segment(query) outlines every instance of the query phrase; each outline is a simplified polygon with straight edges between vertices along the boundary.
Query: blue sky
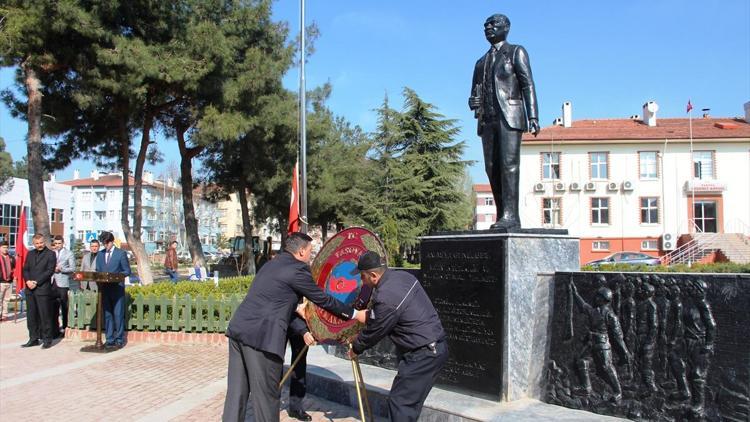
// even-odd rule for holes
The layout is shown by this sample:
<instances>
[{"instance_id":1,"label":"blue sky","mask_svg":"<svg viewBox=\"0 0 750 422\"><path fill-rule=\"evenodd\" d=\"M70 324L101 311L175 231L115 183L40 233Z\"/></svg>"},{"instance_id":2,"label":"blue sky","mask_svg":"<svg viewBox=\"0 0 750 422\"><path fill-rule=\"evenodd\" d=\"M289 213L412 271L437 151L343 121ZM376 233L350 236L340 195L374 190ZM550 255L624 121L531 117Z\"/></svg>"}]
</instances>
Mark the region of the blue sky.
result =
<instances>
[{"instance_id":1,"label":"blue sky","mask_svg":"<svg viewBox=\"0 0 750 422\"><path fill-rule=\"evenodd\" d=\"M467 106L473 64L487 49L481 26L488 15L498 12L508 15L512 23L509 42L523 45L529 53L537 89L541 124L546 127L559 115L563 101L572 101L574 120L588 118L621 118L640 113L642 104L651 99L660 105L658 117L685 117L685 105L690 98L696 110L709 107L713 116L730 117L743 115L743 103L750 101L750 4L747 0L697 1L677 0L587 1L518 1L512 2L425 0L397 1L306 0L308 24L314 21L322 32L305 70L308 89L329 81L334 85L329 108L370 132L376 125L375 110L387 93L393 106L401 108L401 90L408 85L447 117L457 119L462 131L458 139L467 141L466 159L478 161L470 170L475 183L487 181L483 171L480 142L475 131L475 121ZM0 132L15 160L25 154L26 123L11 118L4 106L0 106ZM275 20L287 20L293 34L299 29L299 1L278 0L274 7ZM58 174L58 179L70 178L75 167L85 174L91 169L90 163L78 162ZM169 160L179 160L175 141L162 139L162 149ZM0 89L12 85L12 69L0 69ZM296 67L285 78L286 87L296 90L299 76Z\"/></svg>"}]
</instances>

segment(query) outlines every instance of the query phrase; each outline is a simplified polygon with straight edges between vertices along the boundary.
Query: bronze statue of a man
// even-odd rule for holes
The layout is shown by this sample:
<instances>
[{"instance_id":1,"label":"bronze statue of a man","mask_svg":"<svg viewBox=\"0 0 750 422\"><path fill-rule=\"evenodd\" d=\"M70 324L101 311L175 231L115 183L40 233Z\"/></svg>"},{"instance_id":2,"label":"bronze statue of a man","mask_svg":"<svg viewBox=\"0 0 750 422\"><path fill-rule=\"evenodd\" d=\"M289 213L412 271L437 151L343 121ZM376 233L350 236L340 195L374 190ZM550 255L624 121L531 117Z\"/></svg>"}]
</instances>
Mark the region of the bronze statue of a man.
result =
<instances>
[{"instance_id":1,"label":"bronze statue of a man","mask_svg":"<svg viewBox=\"0 0 750 422\"><path fill-rule=\"evenodd\" d=\"M485 166L497 208L497 221L490 228L520 229L520 220L518 211L519 195L520 145L523 132L528 130L536 135L539 131L537 99L528 54L522 46L511 44L505 41L510 28L510 21L504 14L494 14L488 18L484 24L485 37L491 45L490 50L477 61L473 75L472 92L468 102L478 121L478 134L482 138Z\"/></svg>"}]
</instances>

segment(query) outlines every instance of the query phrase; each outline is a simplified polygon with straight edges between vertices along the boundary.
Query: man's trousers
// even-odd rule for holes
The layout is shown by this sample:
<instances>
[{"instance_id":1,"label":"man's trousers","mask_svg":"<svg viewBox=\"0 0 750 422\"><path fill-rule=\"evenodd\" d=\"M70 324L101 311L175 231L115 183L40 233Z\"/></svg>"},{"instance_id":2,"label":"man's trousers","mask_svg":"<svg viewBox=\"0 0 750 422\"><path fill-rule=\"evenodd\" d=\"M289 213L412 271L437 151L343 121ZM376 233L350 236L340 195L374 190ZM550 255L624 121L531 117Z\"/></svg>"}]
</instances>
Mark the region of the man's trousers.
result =
<instances>
[{"instance_id":1,"label":"man's trousers","mask_svg":"<svg viewBox=\"0 0 750 422\"><path fill-rule=\"evenodd\" d=\"M27 313L27 326L29 334L29 340L37 340L41 339L45 342L51 342L54 338L53 316L52 312L53 296L35 294L26 289Z\"/></svg>"},{"instance_id":2,"label":"man's trousers","mask_svg":"<svg viewBox=\"0 0 750 422\"><path fill-rule=\"evenodd\" d=\"M248 396L252 390L252 400L255 422L278 422L280 409L280 390L278 386L284 361L279 356L250 347L230 338L228 342L229 351L228 358L228 382L222 421L227 422L240 422L245 420L245 413L247 405Z\"/></svg>"},{"instance_id":3,"label":"man's trousers","mask_svg":"<svg viewBox=\"0 0 750 422\"><path fill-rule=\"evenodd\" d=\"M396 422L416 421L420 414L425 400L436 380L439 372L448 358L448 349L445 341L438 341L435 346L434 350L428 347L423 347L402 355L398 364L398 372L393 382L388 399L388 405L390 420Z\"/></svg>"}]
</instances>

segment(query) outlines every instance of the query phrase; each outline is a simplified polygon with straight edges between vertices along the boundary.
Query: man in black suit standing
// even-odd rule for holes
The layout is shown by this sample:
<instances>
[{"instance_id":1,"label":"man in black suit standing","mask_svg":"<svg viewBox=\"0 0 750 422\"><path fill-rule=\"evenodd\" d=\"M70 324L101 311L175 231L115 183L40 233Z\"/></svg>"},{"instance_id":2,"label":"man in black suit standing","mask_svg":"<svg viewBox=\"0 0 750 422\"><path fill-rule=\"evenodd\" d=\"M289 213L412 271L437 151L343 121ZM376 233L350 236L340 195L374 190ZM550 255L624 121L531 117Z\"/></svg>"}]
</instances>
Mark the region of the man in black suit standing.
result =
<instances>
[{"instance_id":1,"label":"man in black suit standing","mask_svg":"<svg viewBox=\"0 0 750 422\"><path fill-rule=\"evenodd\" d=\"M482 138L485 166L497 208L497 221L490 228L520 229L520 220L518 212L519 190L520 145L523 132L528 130L536 135L539 131L537 101L528 54L522 46L507 43L506 39L510 28L510 20L503 14L494 14L487 19L484 25L485 35L491 46L489 51L477 61L473 75L472 92L468 102L470 109L475 111L475 116L478 120L478 134Z\"/></svg>"},{"instance_id":2,"label":"man in black suit standing","mask_svg":"<svg viewBox=\"0 0 750 422\"><path fill-rule=\"evenodd\" d=\"M295 231L287 238L283 252L273 260L268 261L256 275L246 297L237 309L229 324L226 334L229 339L228 386L223 415L223 421L244 421L248 395L251 391L255 420L259 422L278 421L280 408L280 390L278 385L282 374L284 353L290 319L301 298L305 297L317 305L342 318L350 319L356 316L356 310L325 294L313 281L309 265L312 249L312 237Z\"/></svg>"},{"instance_id":3,"label":"man in black suit standing","mask_svg":"<svg viewBox=\"0 0 750 422\"><path fill-rule=\"evenodd\" d=\"M33 237L34 250L29 252L23 267L23 275L26 285L24 291L28 307L27 324L29 335L29 341L20 347L32 347L40 344L40 338L42 342L42 348L47 349L51 347L54 336L53 315L53 303L52 276L55 271L57 261L55 253L47 248L43 234L36 233Z\"/></svg>"}]
</instances>

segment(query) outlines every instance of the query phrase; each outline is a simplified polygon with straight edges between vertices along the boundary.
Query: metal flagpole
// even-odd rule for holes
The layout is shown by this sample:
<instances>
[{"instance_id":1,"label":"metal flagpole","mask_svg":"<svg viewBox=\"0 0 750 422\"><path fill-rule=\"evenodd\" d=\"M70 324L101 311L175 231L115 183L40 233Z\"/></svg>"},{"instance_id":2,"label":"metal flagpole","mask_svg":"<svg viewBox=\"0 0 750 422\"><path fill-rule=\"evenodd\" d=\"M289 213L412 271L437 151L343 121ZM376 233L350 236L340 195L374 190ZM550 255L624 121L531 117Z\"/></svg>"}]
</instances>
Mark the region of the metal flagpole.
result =
<instances>
[{"instance_id":1,"label":"metal flagpole","mask_svg":"<svg viewBox=\"0 0 750 422\"><path fill-rule=\"evenodd\" d=\"M300 158L300 184L299 188L300 204L300 231L304 233L308 232L307 205L307 179L306 140L306 102L305 69L305 0L300 0L300 94Z\"/></svg>"},{"instance_id":2,"label":"metal flagpole","mask_svg":"<svg viewBox=\"0 0 750 422\"><path fill-rule=\"evenodd\" d=\"M695 222L695 179L697 175L696 173L694 157L693 144L692 121L692 107L690 107L688 111L689 117L689 127L690 149L690 158L692 170L692 177L690 185L691 186L692 212L691 214L692 216L691 222L692 226L691 228L694 232L697 228Z\"/></svg>"}]
</instances>

